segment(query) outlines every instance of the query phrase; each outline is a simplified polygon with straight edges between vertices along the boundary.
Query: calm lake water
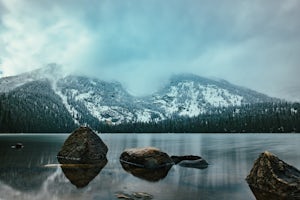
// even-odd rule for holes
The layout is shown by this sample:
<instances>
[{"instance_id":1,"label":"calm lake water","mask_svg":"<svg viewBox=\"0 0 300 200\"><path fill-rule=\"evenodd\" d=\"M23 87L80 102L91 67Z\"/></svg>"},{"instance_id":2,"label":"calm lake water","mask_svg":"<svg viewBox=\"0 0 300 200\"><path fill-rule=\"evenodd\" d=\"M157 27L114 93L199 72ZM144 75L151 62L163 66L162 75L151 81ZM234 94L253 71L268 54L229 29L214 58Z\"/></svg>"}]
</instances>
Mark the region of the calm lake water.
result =
<instances>
[{"instance_id":1,"label":"calm lake water","mask_svg":"<svg viewBox=\"0 0 300 200\"><path fill-rule=\"evenodd\" d=\"M58 164L56 156L68 134L37 134L24 135L17 134L15 135L0 135L0 200L16 199L25 200L29 199L54 200L66 199L109 200L118 199L116 194L124 193L143 192L153 195L153 199L161 200L214 199L243 199L255 199L245 180L255 160L261 152L268 150L295 167L300 168L300 134L170 134L101 134L100 136L110 149L107 156L108 161L102 170L91 177L88 185L82 188L77 188L66 176L70 177L84 178L86 169L79 171L63 172L59 165L44 166L50 164ZM170 169L166 177L156 182L137 177L125 171L119 161L119 157L123 150L127 148L153 146L172 155L201 155L210 165L205 169L197 169L174 166ZM24 149L12 149L11 145L21 141L24 145Z\"/></svg>"}]
</instances>

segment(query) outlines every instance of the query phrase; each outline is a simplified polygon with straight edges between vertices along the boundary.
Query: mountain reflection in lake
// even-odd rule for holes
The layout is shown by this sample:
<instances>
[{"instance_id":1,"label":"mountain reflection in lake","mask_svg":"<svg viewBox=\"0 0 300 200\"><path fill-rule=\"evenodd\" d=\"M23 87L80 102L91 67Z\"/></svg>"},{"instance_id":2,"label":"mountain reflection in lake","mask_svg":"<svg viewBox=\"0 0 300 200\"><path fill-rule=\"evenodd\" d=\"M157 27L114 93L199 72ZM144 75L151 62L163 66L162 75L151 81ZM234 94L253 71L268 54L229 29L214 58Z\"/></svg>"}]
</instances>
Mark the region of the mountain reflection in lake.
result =
<instances>
[{"instance_id":1,"label":"mountain reflection in lake","mask_svg":"<svg viewBox=\"0 0 300 200\"><path fill-rule=\"evenodd\" d=\"M88 179L79 188L71 183L68 173L64 173L55 157L68 135L22 135L0 135L0 199L8 200L13 199L89 199L97 199L106 200L117 199L116 194L122 192L130 194L134 192L144 192L153 195L154 199L230 199L255 199L245 180L255 160L262 151L269 150L287 162L298 168L300 167L300 153L299 149L300 135L296 134L238 134L234 135L216 134L104 134L100 136L107 145L109 149L107 157L108 161L102 169L96 168ZM198 155L207 160L210 165L205 169L186 168L175 165L167 172L165 177L154 182L134 176L123 169L119 161L119 156L125 148L154 146L171 155ZM88 176L84 174L85 168L72 174L73 178L87 178ZM22 141L24 149L11 149L11 146ZM54 164L53 167L44 167L48 164Z\"/></svg>"}]
</instances>

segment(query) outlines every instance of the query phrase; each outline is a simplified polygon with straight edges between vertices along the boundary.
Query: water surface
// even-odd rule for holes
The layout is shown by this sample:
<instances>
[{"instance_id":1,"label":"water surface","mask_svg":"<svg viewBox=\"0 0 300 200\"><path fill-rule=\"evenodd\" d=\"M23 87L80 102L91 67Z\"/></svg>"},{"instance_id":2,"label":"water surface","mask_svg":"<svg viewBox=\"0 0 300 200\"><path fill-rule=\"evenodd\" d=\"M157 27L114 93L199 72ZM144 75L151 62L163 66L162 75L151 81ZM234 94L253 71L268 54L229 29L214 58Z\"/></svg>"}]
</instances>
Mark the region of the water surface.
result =
<instances>
[{"instance_id":1,"label":"water surface","mask_svg":"<svg viewBox=\"0 0 300 200\"><path fill-rule=\"evenodd\" d=\"M294 134L100 134L101 139L107 144L109 151L107 156L108 160L103 169L97 171L94 178L84 188L79 188L66 177L70 177L58 166L44 167L48 164L58 164L56 156L68 134L16 134L14 135L0 135L0 199L6 200L15 199L25 200L34 199L49 200L60 199L96 199L106 200L117 199L116 194L121 193L145 192L152 195L156 200L191 199L215 199L255 199L245 180L255 160L261 152L268 150L295 167L300 168L300 134ZM123 169L119 161L119 157L123 150L127 148L153 146L172 155L199 155L206 159L210 165L205 169L197 169L174 166L169 170L165 178L158 181L150 181L134 176ZM21 141L24 145L23 149L12 149L11 145ZM85 170L74 172L73 177L83 177Z\"/></svg>"}]
</instances>

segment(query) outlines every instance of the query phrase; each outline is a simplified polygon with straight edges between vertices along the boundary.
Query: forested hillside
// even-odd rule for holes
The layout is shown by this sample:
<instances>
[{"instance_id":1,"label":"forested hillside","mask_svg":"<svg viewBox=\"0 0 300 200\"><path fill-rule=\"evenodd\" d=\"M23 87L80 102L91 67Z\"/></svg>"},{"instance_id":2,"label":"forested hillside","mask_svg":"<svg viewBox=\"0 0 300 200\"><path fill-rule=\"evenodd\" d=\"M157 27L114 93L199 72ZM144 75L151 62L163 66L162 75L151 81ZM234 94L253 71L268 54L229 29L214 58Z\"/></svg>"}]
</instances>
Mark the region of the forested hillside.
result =
<instances>
[{"instance_id":1,"label":"forested hillside","mask_svg":"<svg viewBox=\"0 0 300 200\"><path fill-rule=\"evenodd\" d=\"M182 74L171 77L168 83L158 91L148 96L138 97L131 95L119 82L108 82L93 78L73 75L63 76L57 66L50 66L42 69L12 77L0 78L0 133L33 133L56 132L61 133L70 132L77 126L86 125L100 132L108 133L123 132L137 133L142 132L191 132L195 133L220 132L300 132L299 103L291 103L256 92L252 90L234 85L222 80L213 80L189 74Z\"/></svg>"},{"instance_id":2,"label":"forested hillside","mask_svg":"<svg viewBox=\"0 0 300 200\"><path fill-rule=\"evenodd\" d=\"M55 94L51 88L50 83L46 81L37 81L26 84L24 86L17 88L9 93L0 93L0 131L4 132L69 132L76 128L72 118L61 101L60 97Z\"/></svg>"},{"instance_id":3,"label":"forested hillside","mask_svg":"<svg viewBox=\"0 0 300 200\"><path fill-rule=\"evenodd\" d=\"M141 133L145 132L150 133L222 133L283 133L300 132L300 103L292 103L282 102L280 103L262 103L250 105L246 105L237 107L217 108L212 112L191 118L183 117L174 118L154 123L129 123L116 126L111 126L104 124L99 124L99 126L95 127L98 131L105 132L116 132Z\"/></svg>"},{"instance_id":4,"label":"forested hillside","mask_svg":"<svg viewBox=\"0 0 300 200\"><path fill-rule=\"evenodd\" d=\"M231 107L216 108L208 113L200 115L196 117L174 117L166 120L155 122L140 122L124 123L115 125L90 119L90 125L94 130L104 133L257 133L300 132L300 103L295 103L282 102L280 103L260 103L256 104ZM8 95L2 94L0 97L0 132L61 132L59 133L71 132L76 126L72 118L66 109L59 101L59 97L51 94L51 99L48 94L48 84L39 82L39 87L45 88L43 93L37 92L42 96L43 102L37 101L36 90L32 88L32 92L26 93L22 91L17 91ZM16 98L17 92L22 92L22 98Z\"/></svg>"}]
</instances>

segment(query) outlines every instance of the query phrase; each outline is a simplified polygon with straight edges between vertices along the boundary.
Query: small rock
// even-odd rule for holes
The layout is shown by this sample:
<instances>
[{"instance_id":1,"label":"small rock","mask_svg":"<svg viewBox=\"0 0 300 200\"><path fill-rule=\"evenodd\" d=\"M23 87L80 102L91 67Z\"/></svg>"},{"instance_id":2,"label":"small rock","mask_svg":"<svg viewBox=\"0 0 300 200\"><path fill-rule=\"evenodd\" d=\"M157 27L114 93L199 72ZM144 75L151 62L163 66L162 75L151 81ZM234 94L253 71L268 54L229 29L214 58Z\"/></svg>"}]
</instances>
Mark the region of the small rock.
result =
<instances>
[{"instance_id":1,"label":"small rock","mask_svg":"<svg viewBox=\"0 0 300 200\"><path fill-rule=\"evenodd\" d=\"M153 197L153 196L147 193L143 192L135 192L131 195L133 196L137 198L137 199L141 199L146 200L154 198Z\"/></svg>"},{"instance_id":2,"label":"small rock","mask_svg":"<svg viewBox=\"0 0 300 200\"><path fill-rule=\"evenodd\" d=\"M185 155L187 156L171 156L171 157L175 164L178 164L179 166L191 168L203 169L207 168L209 164L208 164L206 160L199 156L189 155Z\"/></svg>"},{"instance_id":3,"label":"small rock","mask_svg":"<svg viewBox=\"0 0 300 200\"><path fill-rule=\"evenodd\" d=\"M125 199L132 200L132 199L131 195L126 194L122 193L118 193L120 194L116 194L116 197L120 199Z\"/></svg>"},{"instance_id":4,"label":"small rock","mask_svg":"<svg viewBox=\"0 0 300 200\"><path fill-rule=\"evenodd\" d=\"M181 161L178 165L182 167L195 168L199 169L203 169L207 168L209 164L205 161L207 160L201 159L197 159L199 160L185 160Z\"/></svg>"},{"instance_id":5,"label":"small rock","mask_svg":"<svg viewBox=\"0 0 300 200\"><path fill-rule=\"evenodd\" d=\"M123 192L118 192L116 195L116 197L120 199L133 200L149 200L153 199L153 196L147 193L143 192L133 192L132 194L128 194Z\"/></svg>"},{"instance_id":6,"label":"small rock","mask_svg":"<svg viewBox=\"0 0 300 200\"><path fill-rule=\"evenodd\" d=\"M171 159L167 153L163 152L156 148L152 147L146 147L144 148L136 148L128 149L123 152L120 157L120 161L121 163L125 163L133 166L143 168L154 169L161 168L167 166L171 166L174 164L172 159Z\"/></svg>"},{"instance_id":7,"label":"small rock","mask_svg":"<svg viewBox=\"0 0 300 200\"><path fill-rule=\"evenodd\" d=\"M24 147L25 146L21 143L16 143L16 144L11 146L11 148L18 149L20 149Z\"/></svg>"}]
</instances>

